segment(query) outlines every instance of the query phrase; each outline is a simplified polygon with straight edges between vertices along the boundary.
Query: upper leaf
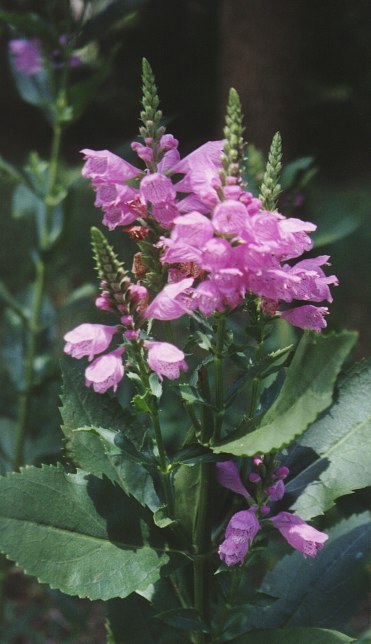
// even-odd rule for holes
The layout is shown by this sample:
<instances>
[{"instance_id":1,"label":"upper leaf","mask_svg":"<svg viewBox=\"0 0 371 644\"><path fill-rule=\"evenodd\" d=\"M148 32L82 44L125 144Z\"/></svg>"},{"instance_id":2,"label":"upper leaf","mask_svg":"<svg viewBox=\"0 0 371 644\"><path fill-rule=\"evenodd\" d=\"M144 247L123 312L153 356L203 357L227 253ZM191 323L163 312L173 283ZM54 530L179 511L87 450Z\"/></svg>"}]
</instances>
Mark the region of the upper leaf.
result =
<instances>
[{"instance_id":1,"label":"upper leaf","mask_svg":"<svg viewBox=\"0 0 371 644\"><path fill-rule=\"evenodd\" d=\"M245 424L243 430L238 432L238 437L233 437L212 448L217 453L230 453L238 456L242 455L251 456L258 453L264 454L279 449L288 444L305 431L309 424L315 420L319 413L328 407L331 402L335 380L347 355L354 345L357 335L348 331L339 334L321 335L305 333L298 346L293 359L287 371L285 382L276 400L264 416L258 429L254 429L254 422ZM246 434L246 428L254 430Z\"/></svg>"},{"instance_id":2,"label":"upper leaf","mask_svg":"<svg viewBox=\"0 0 371 644\"><path fill-rule=\"evenodd\" d=\"M66 474L62 467L45 467L41 469L30 467L0 480L0 548L9 557L41 581L68 594L106 600L115 597L125 597L137 589L142 590L159 579L161 567L169 562L169 556L165 552L157 551L143 544L140 522L134 512L136 508L120 489L99 480L80 471L76 474Z\"/></svg>"},{"instance_id":3,"label":"upper leaf","mask_svg":"<svg viewBox=\"0 0 371 644\"><path fill-rule=\"evenodd\" d=\"M354 366L339 387L338 399L323 417L317 420L301 438L299 445L313 449L320 457L304 470L287 485L287 491L292 492L303 487L314 478L316 472L322 471L318 481L310 482L299 497L293 507L298 514L306 520L323 513L334 505L335 498L359 489L371 485L371 471L369 465L369 455L371 451L371 398L370 394L371 376L371 358Z\"/></svg>"}]
</instances>

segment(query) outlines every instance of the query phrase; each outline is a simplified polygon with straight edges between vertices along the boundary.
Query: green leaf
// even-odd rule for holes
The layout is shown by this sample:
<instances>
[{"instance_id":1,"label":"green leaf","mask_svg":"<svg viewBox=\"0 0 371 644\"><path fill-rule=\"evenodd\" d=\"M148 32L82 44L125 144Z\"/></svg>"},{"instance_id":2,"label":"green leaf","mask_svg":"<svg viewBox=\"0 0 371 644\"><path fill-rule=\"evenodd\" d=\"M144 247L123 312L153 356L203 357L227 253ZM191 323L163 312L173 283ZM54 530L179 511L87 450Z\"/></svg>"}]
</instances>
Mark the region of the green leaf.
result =
<instances>
[{"instance_id":1,"label":"green leaf","mask_svg":"<svg viewBox=\"0 0 371 644\"><path fill-rule=\"evenodd\" d=\"M369 455L371 451L371 397L370 393L371 377L371 359L355 364L339 387L338 398L326 414L316 421L300 439L299 445L313 449L320 457L289 483L287 491L292 492L301 487L303 480L305 484L317 470L323 470L318 481L311 482L306 487L293 506L294 510L306 520L323 513L334 505L336 498L367 486L371 485L371 470L369 466Z\"/></svg>"},{"instance_id":2,"label":"green leaf","mask_svg":"<svg viewBox=\"0 0 371 644\"><path fill-rule=\"evenodd\" d=\"M147 0L114 0L91 18L86 21L77 39L77 47L80 48L86 45L90 42L96 39L101 38L115 27L122 20L140 7Z\"/></svg>"},{"instance_id":3,"label":"green leaf","mask_svg":"<svg viewBox=\"0 0 371 644\"><path fill-rule=\"evenodd\" d=\"M309 156L299 158L290 163L286 164L283 168L281 175L281 179L282 189L286 190L292 187L296 182L299 176L308 171L313 165L314 161L314 157Z\"/></svg>"},{"instance_id":4,"label":"green leaf","mask_svg":"<svg viewBox=\"0 0 371 644\"><path fill-rule=\"evenodd\" d=\"M278 599L266 609L258 609L250 616L249 623L250 628L270 628L306 626L341 629L346 627L349 620L362 602L365 595L368 583L365 567L368 561L371 530L370 514L366 512L342 521L333 528L328 531L329 539L314 560L305 559L299 551L284 557L273 570L266 574L260 590Z\"/></svg>"},{"instance_id":5,"label":"green leaf","mask_svg":"<svg viewBox=\"0 0 371 644\"><path fill-rule=\"evenodd\" d=\"M74 430L84 426L105 427L120 431L140 450L143 442L143 429L140 424L130 410L121 408L116 399L111 397L107 394L97 394L84 385L84 372L85 366L75 360L64 358L61 363L63 382L63 393L61 397L62 403L61 413L63 421L62 429L67 440L67 450L78 462L79 454L84 452L84 444L89 442L89 448L93 447L89 438L82 433L74 433ZM96 435L96 444L98 451L100 448L100 438Z\"/></svg>"},{"instance_id":6,"label":"green leaf","mask_svg":"<svg viewBox=\"0 0 371 644\"><path fill-rule=\"evenodd\" d=\"M137 589L144 589L159 578L161 567L169 562L169 556L143 545L139 524L133 513L134 507L120 490L80 471L76 474L66 474L61 466L51 468L43 465L42 469L28 467L20 473L14 473L0 480L0 548L9 557L40 581L69 594L96 599L106 600L115 597L125 597Z\"/></svg>"},{"instance_id":7,"label":"green leaf","mask_svg":"<svg viewBox=\"0 0 371 644\"><path fill-rule=\"evenodd\" d=\"M150 413L151 410L147 402L147 394L139 395L141 394L137 394L133 397L132 402L133 404L139 412L143 412Z\"/></svg>"},{"instance_id":8,"label":"green leaf","mask_svg":"<svg viewBox=\"0 0 371 644\"><path fill-rule=\"evenodd\" d=\"M190 630L200 632L208 632L208 628L200 616L197 610L193 608L178 608L165 611L156 615L156 618L170 625L182 630Z\"/></svg>"},{"instance_id":9,"label":"green leaf","mask_svg":"<svg viewBox=\"0 0 371 644\"><path fill-rule=\"evenodd\" d=\"M49 39L55 35L53 28L50 23L42 19L38 14L31 12L12 12L1 10L0 13L0 20L5 22L7 24L17 28L17 30L21 31L23 35L34 37L38 35L44 38Z\"/></svg>"},{"instance_id":10,"label":"green leaf","mask_svg":"<svg viewBox=\"0 0 371 644\"><path fill-rule=\"evenodd\" d=\"M230 644L338 644L354 642L355 639L337 631L318 628L286 628L284 629L260 630L251 632L235 639L231 640Z\"/></svg>"},{"instance_id":11,"label":"green leaf","mask_svg":"<svg viewBox=\"0 0 371 644\"><path fill-rule=\"evenodd\" d=\"M162 385L156 373L152 373L149 378L149 383L152 394L157 398L161 398L162 394Z\"/></svg>"},{"instance_id":12,"label":"green leaf","mask_svg":"<svg viewBox=\"0 0 371 644\"><path fill-rule=\"evenodd\" d=\"M268 453L274 450L278 450L287 445L306 430L308 426L331 402L334 383L344 361L356 341L356 334L348 332L337 334L322 335L305 333L297 348L293 359L287 370L286 378L282 388L276 400L264 416L258 428L254 430L254 422L248 423L244 430L238 432L238 438L227 439L222 443L213 447L213 452L252 456L257 453ZM246 428L253 430L246 434Z\"/></svg>"},{"instance_id":13,"label":"green leaf","mask_svg":"<svg viewBox=\"0 0 371 644\"><path fill-rule=\"evenodd\" d=\"M175 521L168 516L168 509L167 505L162 505L164 506L159 507L154 513L153 517L155 525L161 528L163 528L167 527L176 523Z\"/></svg>"},{"instance_id":14,"label":"green leaf","mask_svg":"<svg viewBox=\"0 0 371 644\"><path fill-rule=\"evenodd\" d=\"M201 469L201 465L195 465L191 467L183 465L178 468L174 475L175 505L175 517L180 523L187 536L191 537L197 516L197 512Z\"/></svg>"},{"instance_id":15,"label":"green leaf","mask_svg":"<svg viewBox=\"0 0 371 644\"><path fill-rule=\"evenodd\" d=\"M90 473L100 477L104 474L114 483L117 483L124 491L128 495L136 499L141 505L149 507L152 511L156 511L160 507L161 503L155 490L153 479L147 469L140 463L126 456L126 453L115 444L114 438L117 433L107 429L90 427L86 428L80 428L75 431L82 432L87 432L93 441L93 448L89 451L89 455L85 462L84 456L80 455L80 464L83 468L91 462L90 454L96 446L95 436L99 435L101 443L100 451L96 455L96 459L95 463L99 465L99 469L95 464L95 471Z\"/></svg>"}]
</instances>

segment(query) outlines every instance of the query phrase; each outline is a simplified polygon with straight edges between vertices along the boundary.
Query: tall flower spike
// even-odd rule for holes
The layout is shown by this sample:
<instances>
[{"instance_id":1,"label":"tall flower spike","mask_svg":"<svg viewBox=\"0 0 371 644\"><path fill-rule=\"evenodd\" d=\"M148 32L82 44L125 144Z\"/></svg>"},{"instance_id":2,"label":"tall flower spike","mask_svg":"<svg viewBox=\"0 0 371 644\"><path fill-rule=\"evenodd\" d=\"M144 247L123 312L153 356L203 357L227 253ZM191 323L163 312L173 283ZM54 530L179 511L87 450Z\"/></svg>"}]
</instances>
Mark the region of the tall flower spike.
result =
<instances>
[{"instance_id":1,"label":"tall flower spike","mask_svg":"<svg viewBox=\"0 0 371 644\"><path fill-rule=\"evenodd\" d=\"M243 125L243 117L239 95L235 89L231 88L229 92L225 122L224 133L225 139L223 151L221 158L223 169L221 172L221 178L224 186L228 177L240 178L240 165L243 159L245 143L243 137L244 128Z\"/></svg>"},{"instance_id":2,"label":"tall flower spike","mask_svg":"<svg viewBox=\"0 0 371 644\"><path fill-rule=\"evenodd\" d=\"M279 178L282 167L282 142L280 133L278 131L274 136L271 145L264 175L260 188L260 198L265 209L271 211L275 210L278 197L281 191L281 187L279 183Z\"/></svg>"},{"instance_id":3,"label":"tall flower spike","mask_svg":"<svg viewBox=\"0 0 371 644\"><path fill-rule=\"evenodd\" d=\"M123 263L119 261L111 246L99 229L92 227L91 234L92 246L98 274L101 281L101 287L105 298L108 302L112 310L122 315L129 314L134 317L136 310L136 304L131 295L130 290L131 282L127 271L123 268Z\"/></svg>"},{"instance_id":4,"label":"tall flower spike","mask_svg":"<svg viewBox=\"0 0 371 644\"><path fill-rule=\"evenodd\" d=\"M147 59L143 58L142 63L142 93L143 91L142 101L143 109L140 114L140 117L143 123L143 127L140 128L140 134L145 139L152 139L152 143L154 144L158 143L161 137L165 133L165 128L161 127L162 112L158 109L159 105L159 101L155 79L152 69Z\"/></svg>"}]
</instances>

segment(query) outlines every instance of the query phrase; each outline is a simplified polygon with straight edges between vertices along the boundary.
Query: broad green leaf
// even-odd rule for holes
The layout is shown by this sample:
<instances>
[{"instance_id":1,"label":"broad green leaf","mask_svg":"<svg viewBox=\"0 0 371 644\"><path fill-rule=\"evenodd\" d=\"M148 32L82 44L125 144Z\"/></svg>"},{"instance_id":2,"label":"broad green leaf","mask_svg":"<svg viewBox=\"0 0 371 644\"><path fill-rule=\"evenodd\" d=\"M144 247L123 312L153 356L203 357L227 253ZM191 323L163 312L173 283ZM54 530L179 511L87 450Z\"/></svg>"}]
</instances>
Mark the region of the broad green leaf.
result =
<instances>
[{"instance_id":1,"label":"broad green leaf","mask_svg":"<svg viewBox=\"0 0 371 644\"><path fill-rule=\"evenodd\" d=\"M354 642L355 639L337 631L318 628L287 628L283 629L261 630L254 631L232 640L229 644L342 644Z\"/></svg>"},{"instance_id":2,"label":"broad green leaf","mask_svg":"<svg viewBox=\"0 0 371 644\"><path fill-rule=\"evenodd\" d=\"M314 450L320 457L288 484L287 491L293 492L315 476L316 471L322 471L318 481L310 482L296 501L293 508L302 518L309 519L323 513L334 505L336 498L367 486L371 485L370 455L371 451L371 358L354 366L340 385L337 399L327 413L315 422L300 439L300 445Z\"/></svg>"},{"instance_id":3,"label":"broad green leaf","mask_svg":"<svg viewBox=\"0 0 371 644\"><path fill-rule=\"evenodd\" d=\"M365 568L368 561L371 530L370 514L366 512L342 521L333 528L328 530L329 538L324 547L313 560L304 558L300 552L294 552L284 557L273 570L266 574L261 587L262 592L278 598L268 609L258 609L248 619L250 628L272 628L304 626L342 629L346 627L355 610L360 606L367 591L367 578Z\"/></svg>"},{"instance_id":4,"label":"broad green leaf","mask_svg":"<svg viewBox=\"0 0 371 644\"><path fill-rule=\"evenodd\" d=\"M306 430L309 424L313 422L321 412L329 406L332 400L332 392L336 378L346 357L352 348L356 340L356 334L348 332L337 334L322 335L305 333L297 348L293 359L287 370L285 381L277 398L271 407L263 417L259 427L254 430L254 423L249 423L238 433L238 437L232 437L213 447L213 452L252 456L257 453L268 453L274 450L278 450L287 445ZM246 434L246 430L253 430Z\"/></svg>"},{"instance_id":5,"label":"broad green leaf","mask_svg":"<svg viewBox=\"0 0 371 644\"><path fill-rule=\"evenodd\" d=\"M143 431L129 410L123 410L116 400L107 394L99 395L84 385L84 367L75 360L64 359L61 364L63 380L63 388L61 413L63 421L62 429L67 441L67 452L77 465L84 459L84 469L98 476L103 470L98 469L103 467L102 462L108 467L107 459L98 436L90 437L82 432L74 432L80 427L101 427L121 431L140 449L143 441Z\"/></svg>"},{"instance_id":6,"label":"broad green leaf","mask_svg":"<svg viewBox=\"0 0 371 644\"><path fill-rule=\"evenodd\" d=\"M144 589L159 578L161 568L169 562L169 556L163 551L153 549L143 544L139 521L135 517L135 507L121 490L81 471L76 474L66 474L62 467L44 467L40 468L27 467L20 473L13 473L0 480L0 548L10 558L41 581L68 594L106 600L115 597L125 597L137 589Z\"/></svg>"},{"instance_id":7,"label":"broad green leaf","mask_svg":"<svg viewBox=\"0 0 371 644\"><path fill-rule=\"evenodd\" d=\"M103 454L100 460L101 473L96 471L93 473L98 476L105 475L113 482L118 484L124 491L127 494L134 497L141 505L149 507L152 511L156 511L160 507L161 503L155 490L152 476L142 464L126 456L125 452L116 445L114 439L117 433L107 429L89 427L85 428L79 428L78 432L83 432L88 434L93 442L93 448L96 447L95 437L99 436L101 444L100 454L96 454L96 464L103 449ZM85 461L82 455L79 460ZM87 461L90 462L90 455ZM84 462L80 463L84 467Z\"/></svg>"},{"instance_id":8,"label":"broad green leaf","mask_svg":"<svg viewBox=\"0 0 371 644\"><path fill-rule=\"evenodd\" d=\"M178 608L174 609L170 609L156 615L156 618L178 629L195 631L200 632L208 632L208 628L200 616L197 610L193 608Z\"/></svg>"}]
</instances>

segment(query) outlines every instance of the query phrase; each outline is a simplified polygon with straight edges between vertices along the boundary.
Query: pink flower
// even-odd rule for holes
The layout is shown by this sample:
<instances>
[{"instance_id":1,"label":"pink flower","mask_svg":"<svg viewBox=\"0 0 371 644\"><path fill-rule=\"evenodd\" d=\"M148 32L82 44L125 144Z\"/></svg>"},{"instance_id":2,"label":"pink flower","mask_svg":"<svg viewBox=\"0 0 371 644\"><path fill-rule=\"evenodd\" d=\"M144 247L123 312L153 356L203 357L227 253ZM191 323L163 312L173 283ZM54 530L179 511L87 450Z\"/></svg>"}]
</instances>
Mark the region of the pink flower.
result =
<instances>
[{"instance_id":1,"label":"pink flower","mask_svg":"<svg viewBox=\"0 0 371 644\"><path fill-rule=\"evenodd\" d=\"M255 513L256 509L251 507L251 509L238 512L233 515L227 526L225 534L225 540L220 546L218 551L220 559L224 561L228 566L232 566L238 563L242 564L250 546L257 533L260 529L260 525Z\"/></svg>"},{"instance_id":2,"label":"pink flower","mask_svg":"<svg viewBox=\"0 0 371 644\"><path fill-rule=\"evenodd\" d=\"M92 183L96 186L103 183L120 183L136 177L140 174L140 170L123 159L107 150L101 150L97 151L89 149L80 150L83 155L86 162L82 171L83 176L91 179Z\"/></svg>"},{"instance_id":3,"label":"pink flower","mask_svg":"<svg viewBox=\"0 0 371 644\"><path fill-rule=\"evenodd\" d=\"M326 328L327 324L324 316L328 314L328 307L317 307L313 305L305 305L281 312L281 316L291 324L300 328L313 330L319 332L324 328Z\"/></svg>"},{"instance_id":4,"label":"pink flower","mask_svg":"<svg viewBox=\"0 0 371 644\"><path fill-rule=\"evenodd\" d=\"M148 341L143 344L148 350L148 355L147 359L149 366L159 377L161 381L164 376L170 380L174 380L180 377L180 370L187 371L188 367L185 361L185 356L183 352L175 346L166 342L154 342Z\"/></svg>"},{"instance_id":5,"label":"pink flower","mask_svg":"<svg viewBox=\"0 0 371 644\"><path fill-rule=\"evenodd\" d=\"M318 550L322 550L324 543L328 540L328 535L319 531L305 523L300 517L287 512L281 512L270 519L275 527L280 531L283 536L292 547L302 552L305 558L307 556L316 557Z\"/></svg>"},{"instance_id":6,"label":"pink flower","mask_svg":"<svg viewBox=\"0 0 371 644\"><path fill-rule=\"evenodd\" d=\"M241 202L230 199L228 199L217 205L213 213L212 222L215 229L218 233L232 235L239 235L244 230L248 216L246 208Z\"/></svg>"},{"instance_id":7,"label":"pink flower","mask_svg":"<svg viewBox=\"0 0 371 644\"><path fill-rule=\"evenodd\" d=\"M64 339L66 343L64 351L73 357L79 359L85 356L91 361L95 355L105 351L111 343L113 335L118 332L117 326L110 326L98 324L92 324L86 323L79 326L65 334Z\"/></svg>"},{"instance_id":8,"label":"pink flower","mask_svg":"<svg viewBox=\"0 0 371 644\"><path fill-rule=\"evenodd\" d=\"M29 76L32 76L42 71L42 63L40 43L39 39L26 40L28 39L14 39L9 41L9 48L10 52L14 58L14 64L17 70Z\"/></svg>"},{"instance_id":9,"label":"pink flower","mask_svg":"<svg viewBox=\"0 0 371 644\"><path fill-rule=\"evenodd\" d=\"M179 318L186 313L190 313L193 308L193 304L189 296L189 292L193 282L193 278L186 278L177 282L166 285L160 293L158 294L147 308L145 314L145 318L152 318L162 320L170 320Z\"/></svg>"},{"instance_id":10,"label":"pink flower","mask_svg":"<svg viewBox=\"0 0 371 644\"><path fill-rule=\"evenodd\" d=\"M273 473L273 478L281 479L285 479L289 475L290 471L286 466L279 466Z\"/></svg>"},{"instance_id":11,"label":"pink flower","mask_svg":"<svg viewBox=\"0 0 371 644\"><path fill-rule=\"evenodd\" d=\"M282 499L285 493L285 486L282 480L280 479L270 487L265 488L265 493L270 496L268 496L268 501L272 501L273 502L278 501Z\"/></svg>"},{"instance_id":12,"label":"pink flower","mask_svg":"<svg viewBox=\"0 0 371 644\"><path fill-rule=\"evenodd\" d=\"M242 483L238 469L236 465L233 461L226 461L222 462L216 463L216 477L219 484L228 489L247 498L250 498L250 495L245 488Z\"/></svg>"},{"instance_id":13,"label":"pink flower","mask_svg":"<svg viewBox=\"0 0 371 644\"><path fill-rule=\"evenodd\" d=\"M109 388L113 388L114 393L117 390L118 384L124 376L124 367L122 361L122 355L125 349L124 347L121 347L110 353L98 357L89 365L85 371L85 384L88 388L93 384L93 388L96 393L105 393Z\"/></svg>"},{"instance_id":14,"label":"pink flower","mask_svg":"<svg viewBox=\"0 0 371 644\"><path fill-rule=\"evenodd\" d=\"M174 200L176 196L176 192L171 180L167 177L157 172L145 176L142 180L140 186L140 192L146 201L156 205L166 202L170 202Z\"/></svg>"}]
</instances>

